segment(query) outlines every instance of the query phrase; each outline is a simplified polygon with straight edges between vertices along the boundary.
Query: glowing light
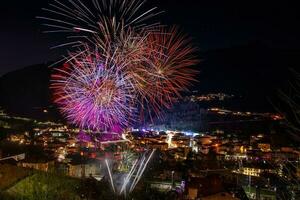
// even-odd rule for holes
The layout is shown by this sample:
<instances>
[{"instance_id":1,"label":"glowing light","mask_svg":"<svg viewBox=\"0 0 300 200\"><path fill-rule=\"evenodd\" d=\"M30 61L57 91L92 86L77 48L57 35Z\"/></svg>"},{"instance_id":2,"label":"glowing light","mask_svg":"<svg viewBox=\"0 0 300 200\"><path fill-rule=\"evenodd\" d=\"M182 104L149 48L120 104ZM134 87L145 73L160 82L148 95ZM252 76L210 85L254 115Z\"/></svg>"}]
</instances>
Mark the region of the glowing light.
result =
<instances>
[{"instance_id":1,"label":"glowing light","mask_svg":"<svg viewBox=\"0 0 300 200\"><path fill-rule=\"evenodd\" d=\"M168 144L168 148L171 148L175 146L172 144L173 133L172 133L168 131L167 132L167 141L166 141Z\"/></svg>"}]
</instances>

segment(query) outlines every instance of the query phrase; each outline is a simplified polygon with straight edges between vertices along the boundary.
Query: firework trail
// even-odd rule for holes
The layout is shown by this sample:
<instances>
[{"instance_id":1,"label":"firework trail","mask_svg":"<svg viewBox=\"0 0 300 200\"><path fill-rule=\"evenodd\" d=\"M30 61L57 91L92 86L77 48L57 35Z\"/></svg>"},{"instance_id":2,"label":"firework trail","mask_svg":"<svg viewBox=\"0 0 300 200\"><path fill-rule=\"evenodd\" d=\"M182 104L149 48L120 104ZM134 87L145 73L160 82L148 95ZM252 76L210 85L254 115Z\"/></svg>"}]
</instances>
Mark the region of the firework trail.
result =
<instances>
[{"instance_id":1,"label":"firework trail","mask_svg":"<svg viewBox=\"0 0 300 200\"><path fill-rule=\"evenodd\" d=\"M107 160L105 160L106 167L107 169L110 182L113 192L120 195L123 194L126 196L126 192L132 193L131 192L133 191L140 180L146 169L156 150L155 149L144 152L141 156L141 157L136 159L132 164L131 168L124 178L123 184L119 187L120 188L116 187L114 179L117 175L112 173L112 169Z\"/></svg>"}]
</instances>

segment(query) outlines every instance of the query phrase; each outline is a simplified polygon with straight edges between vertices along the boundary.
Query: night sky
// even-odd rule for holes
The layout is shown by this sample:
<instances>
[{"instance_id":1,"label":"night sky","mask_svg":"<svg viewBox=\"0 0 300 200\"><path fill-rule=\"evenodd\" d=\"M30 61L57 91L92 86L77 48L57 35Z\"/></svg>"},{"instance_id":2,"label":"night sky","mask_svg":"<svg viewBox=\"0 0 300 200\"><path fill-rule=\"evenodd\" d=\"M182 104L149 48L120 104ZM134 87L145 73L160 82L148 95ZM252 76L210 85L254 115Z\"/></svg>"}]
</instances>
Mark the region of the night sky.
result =
<instances>
[{"instance_id":1,"label":"night sky","mask_svg":"<svg viewBox=\"0 0 300 200\"><path fill-rule=\"evenodd\" d=\"M241 44L246 44L252 41L261 41L272 46L276 46L294 48L299 46L300 42L299 35L299 7L288 1L272 1L270 3L263 1L215 1L193 0L149 0L151 4L156 5L162 10L167 11L160 16L160 20L168 24L177 24L193 38L198 48L203 50L225 48ZM0 75L13 70L32 64L41 63L58 58L61 52L54 50L49 50L49 48L56 43L55 39L49 35L41 33L41 28L38 21L34 17L42 14L41 8L46 7L49 1L45 0L28 0L24 1L16 0L10 0L8 1L1 1L0 12L1 17L0 48L1 55L0 64Z\"/></svg>"},{"instance_id":2,"label":"night sky","mask_svg":"<svg viewBox=\"0 0 300 200\"><path fill-rule=\"evenodd\" d=\"M148 7L156 6L166 13L159 15L158 20L167 25L177 25L193 39L193 43L198 47L201 62L198 68L200 72L198 76L198 82L194 84L191 90L196 90L201 93L223 92L240 96L239 103L234 103L235 109L269 111L275 110L271 102L276 102L278 97L278 89L289 89L289 68L299 69L300 63L300 33L299 22L300 16L299 8L296 4L289 1L274 1L270 3L265 1L241 1L167 0L148 0ZM64 39L63 35L54 36L42 33L41 22L35 16L46 16L41 8L46 7L51 0L7 0L1 2L0 11L1 28L0 35L0 76L12 71L32 65L45 63L58 60L66 53L66 49L50 50L50 47L61 43ZM37 68L26 68L28 69L19 73L28 82L32 82L36 77L35 73L41 72L31 70ZM15 80L16 76L11 76L11 80L17 88L23 87ZM8 91L13 90L11 85L3 85L4 88L8 87ZM42 74L47 73L43 69L47 64L42 66ZM39 98L44 94L33 98ZM28 96L32 94L28 91Z\"/></svg>"}]
</instances>

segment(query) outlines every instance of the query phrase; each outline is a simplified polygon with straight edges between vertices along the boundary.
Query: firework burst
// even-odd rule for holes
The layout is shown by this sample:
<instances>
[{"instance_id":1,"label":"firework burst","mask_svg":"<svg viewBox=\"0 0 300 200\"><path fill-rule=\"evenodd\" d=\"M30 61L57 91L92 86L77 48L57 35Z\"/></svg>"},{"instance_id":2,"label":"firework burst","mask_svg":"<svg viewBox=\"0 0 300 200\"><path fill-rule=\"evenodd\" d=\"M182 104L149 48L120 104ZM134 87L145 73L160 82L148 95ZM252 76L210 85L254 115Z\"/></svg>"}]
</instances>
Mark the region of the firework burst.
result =
<instances>
[{"instance_id":1,"label":"firework burst","mask_svg":"<svg viewBox=\"0 0 300 200\"><path fill-rule=\"evenodd\" d=\"M44 33L65 33L67 41L53 47L53 48L67 46L71 46L76 47L88 44L92 46L97 45L101 48L105 49L108 41L116 41L127 29L133 29L139 31L149 31L157 29L160 24L156 22L149 24L145 23L145 21L160 14L155 7L148 9L144 9L146 0L92 0L84 2L80 0L70 0L63 3L57 0L54 0L53 3L50 3L48 8L42 8L47 13L47 17L40 16L36 18L43 20L42 24L45 28Z\"/></svg>"},{"instance_id":2,"label":"firework burst","mask_svg":"<svg viewBox=\"0 0 300 200\"><path fill-rule=\"evenodd\" d=\"M48 9L43 9L52 16L39 18L47 22L43 24L51 29L45 32L59 32L68 33L67 37L70 41L57 46L68 46L76 47L76 51L71 51L65 59L67 65L61 68L57 68L52 77L52 87L55 97L55 101L59 106L62 112L70 122L80 127L94 130L109 129L115 126L127 127L137 119L137 115L143 116L145 111L158 116L164 108L170 108L176 99L180 97L180 93L188 88L191 82L195 80L196 71L190 67L198 63L194 55L196 50L190 44L190 40L175 28L170 29L159 26L159 22L147 24L146 21L160 13L154 8L143 10L145 0L93 0L84 3L79 0L69 0L67 5L55 0Z\"/></svg>"},{"instance_id":3,"label":"firework burst","mask_svg":"<svg viewBox=\"0 0 300 200\"><path fill-rule=\"evenodd\" d=\"M147 110L153 110L158 116L163 108L170 108L176 99L180 97L180 92L187 90L192 81L195 81L195 77L198 72L191 67L198 63L198 59L196 59L195 54L196 49L189 45L190 39L180 33L176 27L173 27L169 29L165 28L155 32L151 32L146 39L146 50L142 60L138 63L133 63L133 67L129 69L132 80L135 84L135 89L139 95L139 99L143 109L148 108Z\"/></svg>"},{"instance_id":4,"label":"firework burst","mask_svg":"<svg viewBox=\"0 0 300 200\"><path fill-rule=\"evenodd\" d=\"M59 105L62 112L67 118L71 122L78 125L82 128L86 128L94 130L104 129L108 129L114 126L119 125L123 126L128 124L129 118L133 114L135 109L128 104L133 101L134 97L131 93L132 88L129 84L128 78L125 74L118 72L118 66L116 66L110 61L100 56L97 51L86 51L87 53L79 55L67 64L70 64L62 68L57 68L55 73L52 77L52 81L51 88L53 89L55 97L55 102Z\"/></svg>"}]
</instances>

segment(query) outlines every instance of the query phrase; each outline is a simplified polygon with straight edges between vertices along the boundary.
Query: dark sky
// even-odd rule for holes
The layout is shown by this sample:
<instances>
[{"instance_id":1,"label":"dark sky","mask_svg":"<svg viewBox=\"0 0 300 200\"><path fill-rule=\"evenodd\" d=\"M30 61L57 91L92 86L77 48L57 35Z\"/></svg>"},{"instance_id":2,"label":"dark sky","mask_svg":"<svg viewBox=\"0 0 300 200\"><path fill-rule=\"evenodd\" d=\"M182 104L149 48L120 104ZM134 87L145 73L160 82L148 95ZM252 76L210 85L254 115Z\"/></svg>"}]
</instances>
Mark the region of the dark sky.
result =
<instances>
[{"instance_id":1,"label":"dark sky","mask_svg":"<svg viewBox=\"0 0 300 200\"><path fill-rule=\"evenodd\" d=\"M155 5L167 12L160 16L163 22L170 24L178 24L192 37L199 48L204 50L226 48L238 45L246 44L252 41L260 41L272 47L281 47L294 48L298 47L300 43L299 35L299 22L300 16L299 7L291 1L259 1L251 0L235 1L193 0L148 0ZM28 65L45 62L57 58L61 52L48 49L55 44L55 39L49 35L41 33L39 22L34 17L41 14L41 8L46 6L52 0L7 0L1 1L0 12L0 22L1 26L0 37L0 76L5 73Z\"/></svg>"}]
</instances>

